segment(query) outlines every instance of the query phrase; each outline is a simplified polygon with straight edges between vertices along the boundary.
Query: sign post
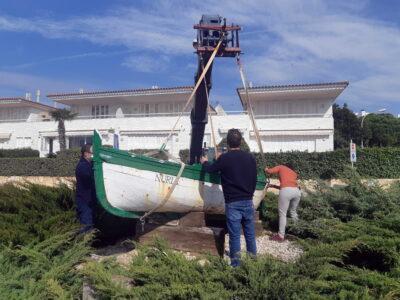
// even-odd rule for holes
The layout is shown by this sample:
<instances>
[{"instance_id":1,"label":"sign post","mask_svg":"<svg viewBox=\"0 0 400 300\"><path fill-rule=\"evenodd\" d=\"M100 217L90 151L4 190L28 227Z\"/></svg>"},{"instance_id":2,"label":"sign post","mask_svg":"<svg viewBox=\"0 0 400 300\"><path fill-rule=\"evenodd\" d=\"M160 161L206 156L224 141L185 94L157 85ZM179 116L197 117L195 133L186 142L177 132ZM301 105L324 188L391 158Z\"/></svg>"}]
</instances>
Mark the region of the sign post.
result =
<instances>
[{"instance_id":1,"label":"sign post","mask_svg":"<svg viewBox=\"0 0 400 300\"><path fill-rule=\"evenodd\" d=\"M358 161L357 160L356 148L356 144L352 142L352 139L350 142L350 159L352 167L353 168L354 166L354 162Z\"/></svg>"},{"instance_id":2,"label":"sign post","mask_svg":"<svg viewBox=\"0 0 400 300\"><path fill-rule=\"evenodd\" d=\"M114 133L113 136L113 146L115 149L119 149L119 137L120 139L119 133Z\"/></svg>"}]
</instances>

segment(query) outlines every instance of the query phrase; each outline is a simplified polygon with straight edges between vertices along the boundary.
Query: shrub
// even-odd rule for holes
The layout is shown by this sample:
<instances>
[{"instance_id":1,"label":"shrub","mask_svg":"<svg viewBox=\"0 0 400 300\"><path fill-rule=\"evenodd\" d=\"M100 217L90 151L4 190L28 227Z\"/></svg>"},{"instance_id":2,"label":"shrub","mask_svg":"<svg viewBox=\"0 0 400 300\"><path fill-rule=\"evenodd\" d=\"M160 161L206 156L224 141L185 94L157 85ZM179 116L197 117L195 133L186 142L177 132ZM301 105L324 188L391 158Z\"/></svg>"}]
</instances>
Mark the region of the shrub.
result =
<instances>
[{"instance_id":1,"label":"shrub","mask_svg":"<svg viewBox=\"0 0 400 300\"><path fill-rule=\"evenodd\" d=\"M0 158L9 158L28 157L39 157L40 154L38 150L34 150L30 148L22 148L18 149L0 149Z\"/></svg>"},{"instance_id":2,"label":"shrub","mask_svg":"<svg viewBox=\"0 0 400 300\"><path fill-rule=\"evenodd\" d=\"M73 198L73 191L66 186L62 186L58 188L53 188L30 184L23 185L22 187L10 184L7 184L0 187L0 244L27 244L36 241L41 241L52 236L54 232L60 230L65 232L75 227L75 213L73 210L74 203Z\"/></svg>"},{"instance_id":3,"label":"shrub","mask_svg":"<svg viewBox=\"0 0 400 300\"><path fill-rule=\"evenodd\" d=\"M350 165L349 158L349 151L342 149L337 151L316 153L298 152L274 153L268 153L264 155L268 166L273 166L281 164L285 162L291 162L298 173L301 179L314 179L318 178L323 179L340 178L344 176ZM400 178L400 148L366 148L358 151L358 159L354 166L357 171L362 177L371 178ZM255 155L259 167L263 166L261 155L257 153Z\"/></svg>"}]
</instances>

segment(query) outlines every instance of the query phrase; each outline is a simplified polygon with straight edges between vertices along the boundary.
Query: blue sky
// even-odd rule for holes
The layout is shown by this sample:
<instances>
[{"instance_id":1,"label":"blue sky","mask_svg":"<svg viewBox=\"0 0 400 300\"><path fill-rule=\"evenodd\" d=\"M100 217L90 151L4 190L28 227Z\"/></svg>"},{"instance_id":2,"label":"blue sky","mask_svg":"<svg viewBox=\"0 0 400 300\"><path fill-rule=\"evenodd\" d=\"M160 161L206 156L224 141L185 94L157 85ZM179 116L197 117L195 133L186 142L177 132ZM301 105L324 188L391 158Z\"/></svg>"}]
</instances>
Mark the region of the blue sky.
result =
<instances>
[{"instance_id":1,"label":"blue sky","mask_svg":"<svg viewBox=\"0 0 400 300\"><path fill-rule=\"evenodd\" d=\"M353 110L375 111L383 107L397 115L400 111L400 1L392 0L368 1L364 0L342 1L308 0L243 0L229 1L155 0L151 1L103 0L78 1L74 0L1 0L0 8L0 96L23 96L27 92L34 94L36 89L41 89L42 95L54 92L71 92L80 90L98 90L144 88L156 85L163 87L193 85L193 77L196 67L196 57L191 46L195 33L191 26L198 21L202 14L220 14L232 22L242 25L241 46L244 54L242 58L248 79L255 85L314 83L348 80L351 84L338 99L339 103L347 102ZM239 110L240 106L235 89L240 86L240 78L234 59L220 58L214 64L212 101L221 103L226 110Z\"/></svg>"}]
</instances>

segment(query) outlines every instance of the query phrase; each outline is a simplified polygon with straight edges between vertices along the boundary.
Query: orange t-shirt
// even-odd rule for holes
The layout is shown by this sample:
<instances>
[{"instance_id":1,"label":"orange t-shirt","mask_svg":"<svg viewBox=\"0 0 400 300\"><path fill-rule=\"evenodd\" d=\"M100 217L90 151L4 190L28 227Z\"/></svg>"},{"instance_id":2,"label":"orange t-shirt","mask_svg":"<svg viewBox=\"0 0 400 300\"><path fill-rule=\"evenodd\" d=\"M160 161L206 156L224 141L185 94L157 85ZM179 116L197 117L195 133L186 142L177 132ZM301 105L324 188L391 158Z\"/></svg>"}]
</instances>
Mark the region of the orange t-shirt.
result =
<instances>
[{"instance_id":1,"label":"orange t-shirt","mask_svg":"<svg viewBox=\"0 0 400 300\"><path fill-rule=\"evenodd\" d=\"M289 187L298 187L297 180L297 173L292 170L284 165L280 165L266 170L270 174L278 174L280 182L280 188Z\"/></svg>"}]
</instances>

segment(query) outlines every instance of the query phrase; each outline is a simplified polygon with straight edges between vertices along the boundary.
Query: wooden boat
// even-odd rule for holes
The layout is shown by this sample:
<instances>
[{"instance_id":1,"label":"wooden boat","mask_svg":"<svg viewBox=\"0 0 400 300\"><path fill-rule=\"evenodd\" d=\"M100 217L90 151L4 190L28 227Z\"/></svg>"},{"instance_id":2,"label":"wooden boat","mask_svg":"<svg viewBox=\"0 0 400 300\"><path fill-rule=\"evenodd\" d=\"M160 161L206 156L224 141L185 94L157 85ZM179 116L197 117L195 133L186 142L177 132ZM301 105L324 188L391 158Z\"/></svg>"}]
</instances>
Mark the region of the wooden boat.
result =
<instances>
[{"instance_id":1,"label":"wooden boat","mask_svg":"<svg viewBox=\"0 0 400 300\"><path fill-rule=\"evenodd\" d=\"M103 146L99 133L95 130L93 140L95 184L98 200L105 210L117 216L131 218L140 218L143 214L156 208L153 212L171 212L176 213L203 212L211 214L224 214L224 199L219 175L215 173L205 173L200 164L186 165L168 201L163 202L181 167L178 163L153 158ZM265 196L266 190L266 178L259 175L253 201L256 209Z\"/></svg>"}]
</instances>

